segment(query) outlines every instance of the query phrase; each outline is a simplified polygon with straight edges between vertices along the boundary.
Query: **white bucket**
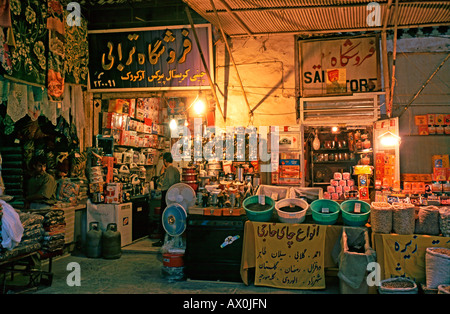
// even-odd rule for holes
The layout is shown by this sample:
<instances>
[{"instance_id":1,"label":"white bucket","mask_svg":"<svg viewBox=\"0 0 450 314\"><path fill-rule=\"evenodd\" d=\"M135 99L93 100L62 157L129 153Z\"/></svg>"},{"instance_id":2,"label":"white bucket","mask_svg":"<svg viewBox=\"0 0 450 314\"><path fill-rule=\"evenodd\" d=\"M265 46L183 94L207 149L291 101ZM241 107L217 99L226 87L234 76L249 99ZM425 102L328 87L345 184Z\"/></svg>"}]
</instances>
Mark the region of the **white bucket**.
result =
<instances>
[{"instance_id":1,"label":"white bucket","mask_svg":"<svg viewBox=\"0 0 450 314\"><path fill-rule=\"evenodd\" d=\"M309 207L309 205L306 201L302 199L293 198L284 199L279 201L275 203L275 208L277 212L279 220L284 223L302 223L305 219L306 212ZM303 208L303 210L295 212L286 212L279 209L291 205L297 206Z\"/></svg>"}]
</instances>

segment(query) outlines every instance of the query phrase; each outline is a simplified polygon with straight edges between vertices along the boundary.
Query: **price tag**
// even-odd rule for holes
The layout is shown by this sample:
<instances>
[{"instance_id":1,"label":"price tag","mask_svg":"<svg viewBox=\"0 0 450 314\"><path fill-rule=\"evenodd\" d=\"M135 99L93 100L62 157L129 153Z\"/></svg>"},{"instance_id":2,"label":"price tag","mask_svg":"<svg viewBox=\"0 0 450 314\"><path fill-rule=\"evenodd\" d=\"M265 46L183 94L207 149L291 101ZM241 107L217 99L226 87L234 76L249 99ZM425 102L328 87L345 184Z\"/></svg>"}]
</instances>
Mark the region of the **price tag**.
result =
<instances>
[{"instance_id":1,"label":"price tag","mask_svg":"<svg viewBox=\"0 0 450 314\"><path fill-rule=\"evenodd\" d=\"M361 204L359 203L355 203L354 212L355 213L360 213L361 211Z\"/></svg>"},{"instance_id":2,"label":"price tag","mask_svg":"<svg viewBox=\"0 0 450 314\"><path fill-rule=\"evenodd\" d=\"M322 213L329 213L329 208L322 208Z\"/></svg>"},{"instance_id":3,"label":"price tag","mask_svg":"<svg viewBox=\"0 0 450 314\"><path fill-rule=\"evenodd\" d=\"M259 195L258 200L259 200L259 204L264 205L265 205L265 195Z\"/></svg>"}]
</instances>

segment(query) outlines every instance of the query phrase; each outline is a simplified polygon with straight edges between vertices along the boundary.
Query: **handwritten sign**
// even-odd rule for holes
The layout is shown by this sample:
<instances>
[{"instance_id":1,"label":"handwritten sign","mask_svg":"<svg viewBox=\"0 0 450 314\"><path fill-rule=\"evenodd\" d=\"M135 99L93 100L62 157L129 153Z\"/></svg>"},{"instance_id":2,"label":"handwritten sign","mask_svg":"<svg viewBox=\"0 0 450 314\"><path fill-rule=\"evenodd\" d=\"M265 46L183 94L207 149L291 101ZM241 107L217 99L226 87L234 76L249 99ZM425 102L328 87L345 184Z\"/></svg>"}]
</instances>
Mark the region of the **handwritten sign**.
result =
<instances>
[{"instance_id":1,"label":"handwritten sign","mask_svg":"<svg viewBox=\"0 0 450 314\"><path fill-rule=\"evenodd\" d=\"M200 86L210 87L205 69L190 26L172 26L165 28L146 28L130 29L102 30L89 31L89 41L90 61L89 71L90 89L94 91L126 91L178 89ZM211 28L209 24L195 26L201 49L209 70L212 62Z\"/></svg>"},{"instance_id":2,"label":"handwritten sign","mask_svg":"<svg viewBox=\"0 0 450 314\"><path fill-rule=\"evenodd\" d=\"M450 248L450 237L443 237L423 235L414 235L383 235L384 259L385 278L398 277L407 277L417 282L426 283L425 261L426 247L443 247Z\"/></svg>"},{"instance_id":3,"label":"handwritten sign","mask_svg":"<svg viewBox=\"0 0 450 314\"><path fill-rule=\"evenodd\" d=\"M253 222L255 230L256 265L255 278L255 285L267 286L290 289L321 289L325 288L324 258L324 251L326 226L313 225L307 224L281 224L275 223Z\"/></svg>"},{"instance_id":4,"label":"handwritten sign","mask_svg":"<svg viewBox=\"0 0 450 314\"><path fill-rule=\"evenodd\" d=\"M379 58L379 42L376 36L369 37L355 37L340 39L318 40L303 40L299 42L301 54L301 88L303 97L333 94L368 92L375 92L381 89Z\"/></svg>"}]
</instances>

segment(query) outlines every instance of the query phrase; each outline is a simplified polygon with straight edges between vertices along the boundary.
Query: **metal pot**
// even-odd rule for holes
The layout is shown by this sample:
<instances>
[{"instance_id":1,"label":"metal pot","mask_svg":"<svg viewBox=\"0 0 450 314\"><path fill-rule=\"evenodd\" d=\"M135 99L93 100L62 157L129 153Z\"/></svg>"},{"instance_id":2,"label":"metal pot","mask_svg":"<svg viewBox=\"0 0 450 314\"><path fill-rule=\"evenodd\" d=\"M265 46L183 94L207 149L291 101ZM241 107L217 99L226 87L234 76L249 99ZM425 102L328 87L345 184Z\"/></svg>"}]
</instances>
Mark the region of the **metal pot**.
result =
<instances>
[{"instance_id":1,"label":"metal pot","mask_svg":"<svg viewBox=\"0 0 450 314\"><path fill-rule=\"evenodd\" d=\"M220 162L211 162L213 163L208 163L208 170L222 170L222 166Z\"/></svg>"},{"instance_id":2,"label":"metal pot","mask_svg":"<svg viewBox=\"0 0 450 314\"><path fill-rule=\"evenodd\" d=\"M195 173L196 174L186 173L188 174L183 173L182 176L182 181L197 181L197 174Z\"/></svg>"},{"instance_id":3,"label":"metal pot","mask_svg":"<svg viewBox=\"0 0 450 314\"><path fill-rule=\"evenodd\" d=\"M197 172L195 167L186 167L182 168L183 175L184 174L196 174Z\"/></svg>"}]
</instances>

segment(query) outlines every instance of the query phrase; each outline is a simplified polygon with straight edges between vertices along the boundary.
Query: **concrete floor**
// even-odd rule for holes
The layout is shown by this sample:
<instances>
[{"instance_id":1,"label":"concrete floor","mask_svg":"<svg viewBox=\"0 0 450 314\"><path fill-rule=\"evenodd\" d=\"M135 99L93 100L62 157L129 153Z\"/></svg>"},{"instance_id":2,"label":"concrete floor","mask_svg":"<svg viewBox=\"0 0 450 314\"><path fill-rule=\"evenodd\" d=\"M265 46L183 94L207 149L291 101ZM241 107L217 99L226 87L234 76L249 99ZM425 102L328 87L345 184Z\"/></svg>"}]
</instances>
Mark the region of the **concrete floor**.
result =
<instances>
[{"instance_id":1,"label":"concrete floor","mask_svg":"<svg viewBox=\"0 0 450 314\"><path fill-rule=\"evenodd\" d=\"M44 286L26 292L32 294L339 294L339 283L337 277L327 277L326 289L320 290L292 290L257 286L234 282L192 280L172 281L162 274L162 255L157 248L150 246L155 240L145 238L135 242L131 245L122 248L122 256L118 259L108 260L100 258L96 259L88 258L81 254L67 255L54 259L52 268L53 278L51 286ZM80 286L71 286L66 282L74 268L66 269L71 261L80 264ZM47 269L48 265L44 264L42 268Z\"/></svg>"}]
</instances>

